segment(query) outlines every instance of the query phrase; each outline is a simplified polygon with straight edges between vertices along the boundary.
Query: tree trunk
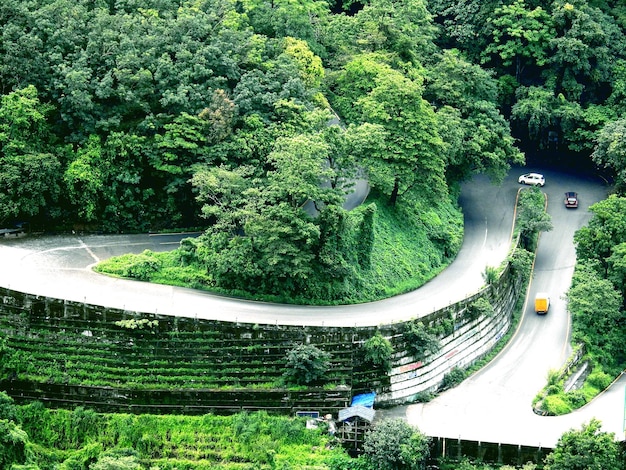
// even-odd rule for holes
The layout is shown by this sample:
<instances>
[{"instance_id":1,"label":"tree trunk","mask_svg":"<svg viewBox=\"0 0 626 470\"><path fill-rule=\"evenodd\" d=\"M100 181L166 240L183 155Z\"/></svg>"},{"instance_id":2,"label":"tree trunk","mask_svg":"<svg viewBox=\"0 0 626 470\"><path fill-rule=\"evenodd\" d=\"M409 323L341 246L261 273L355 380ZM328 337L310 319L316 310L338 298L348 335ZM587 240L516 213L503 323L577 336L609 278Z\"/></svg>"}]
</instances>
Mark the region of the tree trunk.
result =
<instances>
[{"instance_id":1,"label":"tree trunk","mask_svg":"<svg viewBox=\"0 0 626 470\"><path fill-rule=\"evenodd\" d=\"M399 189L399 180L397 177L394 182L394 186L390 197L390 205L395 206L398 197Z\"/></svg>"}]
</instances>

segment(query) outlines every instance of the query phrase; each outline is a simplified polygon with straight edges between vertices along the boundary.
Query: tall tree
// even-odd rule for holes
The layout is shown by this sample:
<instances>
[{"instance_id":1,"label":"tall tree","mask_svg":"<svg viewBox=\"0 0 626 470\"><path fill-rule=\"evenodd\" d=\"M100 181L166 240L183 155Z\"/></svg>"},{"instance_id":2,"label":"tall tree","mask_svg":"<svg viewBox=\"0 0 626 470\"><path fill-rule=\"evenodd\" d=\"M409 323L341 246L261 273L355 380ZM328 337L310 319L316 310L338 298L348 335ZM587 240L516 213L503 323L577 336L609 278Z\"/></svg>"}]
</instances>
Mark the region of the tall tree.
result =
<instances>
[{"instance_id":1,"label":"tall tree","mask_svg":"<svg viewBox=\"0 0 626 470\"><path fill-rule=\"evenodd\" d=\"M611 194L608 198L592 205L589 209L593 215L588 224L577 231L574 236L576 247L577 258L581 260L588 260L597 262L601 267L601 276L606 277L608 270L608 260L614 247L626 241L626 221L623 216L626 211L626 199Z\"/></svg>"},{"instance_id":2,"label":"tall tree","mask_svg":"<svg viewBox=\"0 0 626 470\"><path fill-rule=\"evenodd\" d=\"M444 51L435 63L426 70L426 84L424 96L429 102L439 108L437 114L440 130L446 150L446 174L449 184L467 179L473 174L481 172L487 173L495 181L500 181L508 171L510 162L518 164L523 162L523 156L515 146L508 124L497 108L497 83L490 73L466 61L458 51Z\"/></svg>"},{"instance_id":3,"label":"tall tree","mask_svg":"<svg viewBox=\"0 0 626 470\"><path fill-rule=\"evenodd\" d=\"M366 160L371 184L389 196L390 204L395 204L399 197L410 191L426 197L439 197L447 192L444 173L445 163L441 153L443 144L438 132L437 119L431 106L422 98L423 86L420 80L410 80L395 70L375 77L375 86L370 93L358 102L363 111L362 121L378 124L385 131L384 151L370 156Z\"/></svg>"},{"instance_id":4,"label":"tall tree","mask_svg":"<svg viewBox=\"0 0 626 470\"><path fill-rule=\"evenodd\" d=\"M523 83L523 74L526 67L530 65L537 67L543 67L548 61L548 45L554 34L552 28L550 15L542 8L538 7L531 10L526 4L524 0L515 0L513 3L497 8L489 22L493 25L492 35L493 39L484 52L484 59L487 60L492 54L498 57L505 67L513 66L513 73L518 83Z\"/></svg>"},{"instance_id":5,"label":"tall tree","mask_svg":"<svg viewBox=\"0 0 626 470\"><path fill-rule=\"evenodd\" d=\"M32 217L45 214L46 209L52 211L60 191L61 165L56 156L49 152L50 129L46 119L51 107L40 102L34 85L0 97L0 222L11 218Z\"/></svg>"}]
</instances>

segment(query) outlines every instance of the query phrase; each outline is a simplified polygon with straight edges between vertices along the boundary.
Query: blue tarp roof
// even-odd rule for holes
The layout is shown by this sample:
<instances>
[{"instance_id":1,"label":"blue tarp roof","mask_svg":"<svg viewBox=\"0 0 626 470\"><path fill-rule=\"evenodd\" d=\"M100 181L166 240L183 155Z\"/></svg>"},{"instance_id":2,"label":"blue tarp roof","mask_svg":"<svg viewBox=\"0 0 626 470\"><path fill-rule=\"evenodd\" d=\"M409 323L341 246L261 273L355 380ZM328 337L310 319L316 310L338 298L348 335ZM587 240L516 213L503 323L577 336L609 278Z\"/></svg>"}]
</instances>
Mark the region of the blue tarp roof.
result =
<instances>
[{"instance_id":1,"label":"blue tarp roof","mask_svg":"<svg viewBox=\"0 0 626 470\"><path fill-rule=\"evenodd\" d=\"M363 406L368 408L372 408L373 406L376 394L375 392L368 393L357 395L352 398L351 406Z\"/></svg>"}]
</instances>

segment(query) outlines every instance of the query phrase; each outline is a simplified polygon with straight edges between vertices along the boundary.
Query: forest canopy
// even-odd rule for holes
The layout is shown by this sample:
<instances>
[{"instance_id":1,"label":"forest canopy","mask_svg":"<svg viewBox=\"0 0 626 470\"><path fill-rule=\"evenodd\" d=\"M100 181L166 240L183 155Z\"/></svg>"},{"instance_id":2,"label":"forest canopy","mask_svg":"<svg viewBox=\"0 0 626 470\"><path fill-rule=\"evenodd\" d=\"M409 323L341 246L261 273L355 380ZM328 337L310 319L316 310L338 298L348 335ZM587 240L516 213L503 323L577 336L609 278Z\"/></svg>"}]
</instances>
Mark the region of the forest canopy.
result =
<instances>
[{"instance_id":1,"label":"forest canopy","mask_svg":"<svg viewBox=\"0 0 626 470\"><path fill-rule=\"evenodd\" d=\"M459 249L459 210L456 205L459 184L477 173L485 173L498 183L512 165L525 162L521 148L535 150L554 144L598 164L623 177L624 164L619 158L619 127L623 120L626 67L624 32L626 14L611 2L515 1L378 0L329 3L322 0L283 1L243 0L5 0L0 10L0 227L24 220L41 229L74 229L111 232L197 227L207 231L182 254L204 265L216 285L235 290L253 283L269 294L281 290L301 291L313 279L331 280L332 297L346 295L345 279L357 277L371 264L377 230L375 204L348 212L341 206L356 177L366 177L374 200L423 229L439 253L430 270L442 265Z\"/></svg>"}]
</instances>

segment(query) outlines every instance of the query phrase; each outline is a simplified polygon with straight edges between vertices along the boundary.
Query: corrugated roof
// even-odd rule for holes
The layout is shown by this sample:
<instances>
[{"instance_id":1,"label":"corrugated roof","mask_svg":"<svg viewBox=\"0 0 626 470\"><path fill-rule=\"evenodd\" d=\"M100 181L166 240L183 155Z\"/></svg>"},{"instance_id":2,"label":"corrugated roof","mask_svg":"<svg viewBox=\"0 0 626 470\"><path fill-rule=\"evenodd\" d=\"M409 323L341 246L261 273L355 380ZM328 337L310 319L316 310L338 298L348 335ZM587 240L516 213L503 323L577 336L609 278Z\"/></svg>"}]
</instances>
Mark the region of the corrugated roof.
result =
<instances>
[{"instance_id":1,"label":"corrugated roof","mask_svg":"<svg viewBox=\"0 0 626 470\"><path fill-rule=\"evenodd\" d=\"M375 414L375 410L361 405L351 406L351 407L340 410L338 415L339 421L344 421L353 417L359 417L369 422L373 421Z\"/></svg>"}]
</instances>

